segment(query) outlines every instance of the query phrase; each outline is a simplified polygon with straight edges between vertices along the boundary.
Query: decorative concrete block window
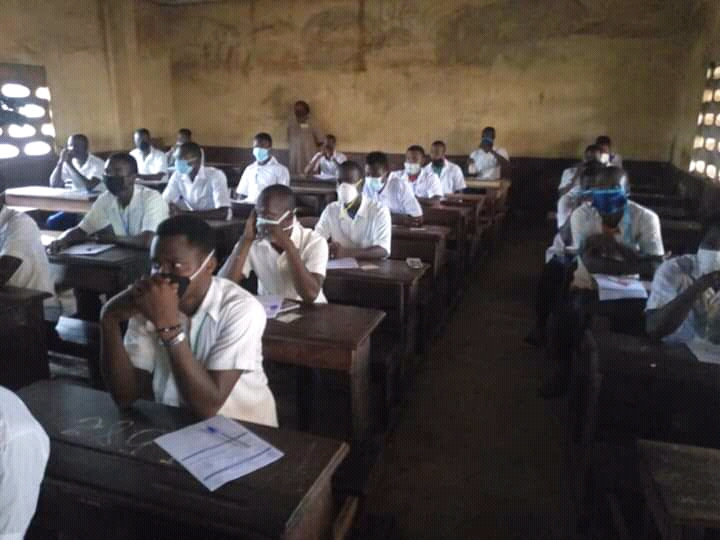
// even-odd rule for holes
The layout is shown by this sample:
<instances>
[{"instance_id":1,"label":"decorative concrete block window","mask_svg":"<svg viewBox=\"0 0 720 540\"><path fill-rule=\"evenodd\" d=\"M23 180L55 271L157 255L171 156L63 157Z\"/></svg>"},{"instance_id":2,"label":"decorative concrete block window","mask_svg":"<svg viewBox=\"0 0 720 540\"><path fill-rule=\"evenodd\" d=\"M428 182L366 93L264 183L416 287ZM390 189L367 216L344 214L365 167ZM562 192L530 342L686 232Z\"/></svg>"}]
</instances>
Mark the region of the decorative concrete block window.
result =
<instances>
[{"instance_id":1,"label":"decorative concrete block window","mask_svg":"<svg viewBox=\"0 0 720 540\"><path fill-rule=\"evenodd\" d=\"M53 152L55 141L55 129L53 124L50 103L51 98L44 67L18 64L0 64L0 160L20 159L24 157L44 156Z\"/></svg>"}]
</instances>

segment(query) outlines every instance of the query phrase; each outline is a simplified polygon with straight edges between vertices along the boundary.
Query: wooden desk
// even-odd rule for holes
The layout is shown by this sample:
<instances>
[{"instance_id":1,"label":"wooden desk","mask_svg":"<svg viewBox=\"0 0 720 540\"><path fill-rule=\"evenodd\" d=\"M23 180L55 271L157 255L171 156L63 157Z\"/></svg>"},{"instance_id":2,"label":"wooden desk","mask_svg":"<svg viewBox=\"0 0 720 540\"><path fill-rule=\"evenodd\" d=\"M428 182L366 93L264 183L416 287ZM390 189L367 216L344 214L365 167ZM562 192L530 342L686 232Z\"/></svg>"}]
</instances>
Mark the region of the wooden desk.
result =
<instances>
[{"instance_id":1,"label":"wooden desk","mask_svg":"<svg viewBox=\"0 0 720 540\"><path fill-rule=\"evenodd\" d=\"M419 258L430 265L433 277L437 278L444 267L446 262L447 237L452 233L449 227L432 225L425 225L419 228L411 228L395 225L392 229L392 237L391 258L405 261L409 257Z\"/></svg>"},{"instance_id":2,"label":"wooden desk","mask_svg":"<svg viewBox=\"0 0 720 540\"><path fill-rule=\"evenodd\" d=\"M206 489L152 441L161 434L187 426L195 421L187 410L141 401L126 411L119 410L106 393L56 381L43 381L21 390L18 394L50 436L51 450L36 521L45 529L66 532L72 536L80 527L88 538L120 537L113 529L123 525L125 529L136 525L139 538L153 537L163 530L163 521L177 528L176 537L195 538L312 539L329 537L334 513L330 478L349 450L347 444L306 434L252 425L250 429L286 454L279 461L211 492ZM94 534L86 534L91 525L95 526Z\"/></svg>"},{"instance_id":3,"label":"wooden desk","mask_svg":"<svg viewBox=\"0 0 720 540\"><path fill-rule=\"evenodd\" d=\"M321 214L325 207L336 199L336 185L334 181L328 182L321 180L311 180L316 184L312 185L308 185L305 183L298 185L291 184L291 188L300 202L308 198L313 199L313 209L317 216Z\"/></svg>"},{"instance_id":4,"label":"wooden desk","mask_svg":"<svg viewBox=\"0 0 720 540\"><path fill-rule=\"evenodd\" d=\"M316 176L292 176L290 185L294 188L297 187L317 187L322 186L331 187L335 190L337 182L335 178L324 178Z\"/></svg>"},{"instance_id":5,"label":"wooden desk","mask_svg":"<svg viewBox=\"0 0 720 540\"><path fill-rule=\"evenodd\" d=\"M55 188L44 186L25 186L27 187L11 188L5 191L6 204L14 206L24 206L47 211L56 212L87 213L98 195L61 188Z\"/></svg>"},{"instance_id":6,"label":"wooden desk","mask_svg":"<svg viewBox=\"0 0 720 540\"><path fill-rule=\"evenodd\" d=\"M263 351L266 359L277 362L312 368L320 368L343 372L350 378L350 411L352 439L359 442L366 440L369 424L369 376L371 335L385 317L383 311L331 304L302 305L296 313L302 316L289 324L269 319L263 338ZM309 402L312 392L304 392L304 396L298 396L302 427L307 427L308 413L313 407Z\"/></svg>"},{"instance_id":7,"label":"wooden desk","mask_svg":"<svg viewBox=\"0 0 720 540\"><path fill-rule=\"evenodd\" d=\"M640 462L640 472L648 508L663 540L689 538L691 530L697 539L703 537L699 529L720 529L720 454L719 450L644 440L639 440L637 444Z\"/></svg>"},{"instance_id":8,"label":"wooden desk","mask_svg":"<svg viewBox=\"0 0 720 540\"><path fill-rule=\"evenodd\" d=\"M205 220L211 227L214 231L216 236L216 257L221 265L230 254L238 240L243 235L246 220L234 218L229 220Z\"/></svg>"},{"instance_id":9,"label":"wooden desk","mask_svg":"<svg viewBox=\"0 0 720 540\"><path fill-rule=\"evenodd\" d=\"M462 288L467 257L467 245L466 241L472 214L472 209L464 206L453 207L445 206L437 206L434 202L423 206L423 222L429 225L445 226L450 228L450 233L447 238L451 277L451 282L450 286L453 293L458 293Z\"/></svg>"},{"instance_id":10,"label":"wooden desk","mask_svg":"<svg viewBox=\"0 0 720 540\"><path fill-rule=\"evenodd\" d=\"M240 219L247 219L255 208L255 204L242 201L235 199L231 199L231 204L232 214L233 218Z\"/></svg>"},{"instance_id":11,"label":"wooden desk","mask_svg":"<svg viewBox=\"0 0 720 540\"><path fill-rule=\"evenodd\" d=\"M49 378L49 371L44 316L43 301L52 295L45 292L8 286L2 286L0 291L0 344L0 385L15 390L38 380Z\"/></svg>"},{"instance_id":12,"label":"wooden desk","mask_svg":"<svg viewBox=\"0 0 720 540\"><path fill-rule=\"evenodd\" d=\"M497 190L502 188L503 184L503 180L481 180L474 177L466 177L465 179L466 187L470 189L487 190Z\"/></svg>"}]
</instances>

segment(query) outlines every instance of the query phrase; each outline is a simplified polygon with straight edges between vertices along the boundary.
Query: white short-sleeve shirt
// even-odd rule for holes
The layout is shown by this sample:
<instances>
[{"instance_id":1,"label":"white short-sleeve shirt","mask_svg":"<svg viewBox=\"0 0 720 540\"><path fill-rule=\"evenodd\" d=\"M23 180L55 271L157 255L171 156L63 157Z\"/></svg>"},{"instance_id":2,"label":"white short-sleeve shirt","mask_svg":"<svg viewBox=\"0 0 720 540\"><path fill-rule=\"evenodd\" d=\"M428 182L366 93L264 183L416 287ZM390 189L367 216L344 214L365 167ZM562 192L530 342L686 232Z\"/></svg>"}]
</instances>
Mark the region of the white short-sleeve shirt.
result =
<instances>
[{"instance_id":1,"label":"white short-sleeve shirt","mask_svg":"<svg viewBox=\"0 0 720 540\"><path fill-rule=\"evenodd\" d=\"M111 192L106 192L100 195L78 226L89 235L111 225L116 236L135 236L147 231L155 232L159 224L169 217L168 206L159 192L135 183L132 199L127 207L121 208L116 197Z\"/></svg>"},{"instance_id":2,"label":"white short-sleeve shirt","mask_svg":"<svg viewBox=\"0 0 720 540\"><path fill-rule=\"evenodd\" d=\"M438 175L430 162L424 169L431 176L438 179L442 191L441 195L445 195L450 194L464 190L466 186L465 178L462 170L460 166L445 159L443 167L439 175Z\"/></svg>"},{"instance_id":3,"label":"white short-sleeve shirt","mask_svg":"<svg viewBox=\"0 0 720 540\"><path fill-rule=\"evenodd\" d=\"M138 147L130 151L130 155L134 157L138 166L138 173L144 175L152 175L162 173L166 175L168 171L168 165L166 153L154 147L151 147L149 152L145 157Z\"/></svg>"},{"instance_id":4,"label":"white short-sleeve shirt","mask_svg":"<svg viewBox=\"0 0 720 540\"><path fill-rule=\"evenodd\" d=\"M22 540L35 513L40 490L50 452L50 442L46 433L18 396L4 387L0 387L0 540Z\"/></svg>"},{"instance_id":5,"label":"white short-sleeve shirt","mask_svg":"<svg viewBox=\"0 0 720 540\"><path fill-rule=\"evenodd\" d=\"M255 241L251 247L243 269L243 276L248 277L253 270L258 278L258 294L270 294L301 301L301 297L296 290L293 281L291 268L285 252L279 254L268 240ZM301 258L307 270L311 273L325 276L329 254L328 241L312 229L302 227L299 223L295 223L291 235L291 240L298 249ZM327 303L326 298L322 289L314 302L319 303Z\"/></svg>"},{"instance_id":6,"label":"white short-sleeve shirt","mask_svg":"<svg viewBox=\"0 0 720 540\"><path fill-rule=\"evenodd\" d=\"M490 152L486 152L482 149L478 148L470 154L470 157L474 162L478 178L484 180L497 180L501 179L501 168L496 157ZM509 153L503 148L493 148L497 153L506 159L509 159Z\"/></svg>"},{"instance_id":7,"label":"white short-sleeve shirt","mask_svg":"<svg viewBox=\"0 0 720 540\"><path fill-rule=\"evenodd\" d=\"M317 153L313 160L319 157L318 165L320 176L327 178L337 178L339 175L339 165L348 160L343 153L336 151L333 156L329 159L321 152Z\"/></svg>"},{"instance_id":8,"label":"white short-sleeve shirt","mask_svg":"<svg viewBox=\"0 0 720 540\"><path fill-rule=\"evenodd\" d=\"M208 166L201 166L193 182L187 174L181 174L176 171L172 174L162 196L166 202L175 204L186 210L201 211L230 207L230 196L225 173L219 169Z\"/></svg>"},{"instance_id":9,"label":"white short-sleeve shirt","mask_svg":"<svg viewBox=\"0 0 720 540\"><path fill-rule=\"evenodd\" d=\"M337 242L344 247L354 249L363 249L375 246L379 246L385 249L389 257L391 250L391 240L392 224L390 210L384 206L363 196L360 206L354 218L350 217L343 205L336 201L326 206L314 230L324 238Z\"/></svg>"},{"instance_id":10,"label":"white short-sleeve shirt","mask_svg":"<svg viewBox=\"0 0 720 540\"><path fill-rule=\"evenodd\" d=\"M416 198L427 198L440 197L444 194L443 191L440 178L425 166L414 180L414 182L406 171L395 171L390 175L399 177L410 185Z\"/></svg>"},{"instance_id":11,"label":"white short-sleeve shirt","mask_svg":"<svg viewBox=\"0 0 720 540\"><path fill-rule=\"evenodd\" d=\"M237 419L272 426L278 425L275 401L263 369L262 337L266 324L266 315L264 309L257 299L238 285L224 278L213 277L212 282L199 308L189 321L184 322L194 359L209 371L242 370L241 375L218 414ZM160 343L151 323L139 316L130 319L125 339L125 346L131 361L136 368L150 372L153 377L153 388L155 401L174 406L181 406L185 404L176 383L167 349Z\"/></svg>"},{"instance_id":12,"label":"white short-sleeve shirt","mask_svg":"<svg viewBox=\"0 0 720 540\"><path fill-rule=\"evenodd\" d=\"M92 154L88 154L88 157L84 163L80 164L77 158L72 158L72 163L76 170L89 179L95 178L102 180L104 174L105 162ZM63 163L61 171L62 186L59 185L51 187L63 187L79 191L87 191L86 186L72 171L70 167L67 163ZM105 184L101 181L92 191L105 191Z\"/></svg>"},{"instance_id":13,"label":"white short-sleeve shirt","mask_svg":"<svg viewBox=\"0 0 720 540\"><path fill-rule=\"evenodd\" d=\"M268 162L263 165L261 165L256 161L246 167L242 175L236 191L240 195L244 195L246 198L244 202L251 203L255 203L260 193L267 187L274 184L290 185L290 176L288 168L278 162L273 155Z\"/></svg>"},{"instance_id":14,"label":"white short-sleeve shirt","mask_svg":"<svg viewBox=\"0 0 720 540\"><path fill-rule=\"evenodd\" d=\"M397 214L408 215L412 217L420 217L423 215L422 208L417 199L409 182L403 176L395 174L390 174L383 189L378 192L371 189L366 181L363 192L363 197L377 202L387 207L391 213Z\"/></svg>"}]
</instances>

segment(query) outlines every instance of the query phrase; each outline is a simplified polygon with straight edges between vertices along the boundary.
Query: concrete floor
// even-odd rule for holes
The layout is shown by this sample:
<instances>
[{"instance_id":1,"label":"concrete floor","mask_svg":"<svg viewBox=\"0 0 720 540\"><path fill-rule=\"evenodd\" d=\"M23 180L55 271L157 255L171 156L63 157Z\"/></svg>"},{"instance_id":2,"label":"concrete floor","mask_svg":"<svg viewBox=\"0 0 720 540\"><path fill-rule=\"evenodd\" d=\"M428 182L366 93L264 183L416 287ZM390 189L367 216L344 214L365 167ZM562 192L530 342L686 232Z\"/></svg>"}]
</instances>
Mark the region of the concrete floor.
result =
<instances>
[{"instance_id":1,"label":"concrete floor","mask_svg":"<svg viewBox=\"0 0 720 540\"><path fill-rule=\"evenodd\" d=\"M541 353L522 343L531 320L534 291L548 241L548 231L519 227L507 234L502 248L470 275L466 293L439 340L435 342L422 369L417 376L398 423L373 472L368 511L395 515L403 539L443 538L462 539L518 539L563 538L566 527L563 479L563 440L562 405L541 400L536 392L543 373Z\"/></svg>"}]
</instances>

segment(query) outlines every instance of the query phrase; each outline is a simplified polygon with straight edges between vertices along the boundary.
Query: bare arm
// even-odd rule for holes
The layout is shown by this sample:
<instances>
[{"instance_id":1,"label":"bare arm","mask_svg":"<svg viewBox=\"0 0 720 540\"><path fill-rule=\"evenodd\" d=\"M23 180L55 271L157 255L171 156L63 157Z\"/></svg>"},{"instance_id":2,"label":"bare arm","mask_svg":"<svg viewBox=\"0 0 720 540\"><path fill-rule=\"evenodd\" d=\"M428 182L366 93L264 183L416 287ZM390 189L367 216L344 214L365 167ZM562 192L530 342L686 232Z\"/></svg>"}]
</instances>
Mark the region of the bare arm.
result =
<instances>
[{"instance_id":1,"label":"bare arm","mask_svg":"<svg viewBox=\"0 0 720 540\"><path fill-rule=\"evenodd\" d=\"M389 255L386 249L380 246L373 246L366 248L346 248L341 246L335 242L330 243L330 250L331 258L345 258L349 257L364 260L371 260L384 259Z\"/></svg>"},{"instance_id":2,"label":"bare arm","mask_svg":"<svg viewBox=\"0 0 720 540\"><path fill-rule=\"evenodd\" d=\"M417 227L421 226L423 222L423 216L413 217L409 215L403 214L391 213L392 225L399 225L409 227Z\"/></svg>"},{"instance_id":3,"label":"bare arm","mask_svg":"<svg viewBox=\"0 0 720 540\"><path fill-rule=\"evenodd\" d=\"M57 163L51 174L49 183L50 187L61 188L65 188L64 183L62 177L62 169L64 162L62 158L57 161Z\"/></svg>"},{"instance_id":4,"label":"bare arm","mask_svg":"<svg viewBox=\"0 0 720 540\"><path fill-rule=\"evenodd\" d=\"M319 164L322 154L317 153L306 167L304 171L305 175L312 175L318 173L320 168Z\"/></svg>"},{"instance_id":5,"label":"bare arm","mask_svg":"<svg viewBox=\"0 0 720 540\"><path fill-rule=\"evenodd\" d=\"M78 171L72 162L73 161L68 161L67 163L72 175L81 181L84 185L88 191L93 190L96 186L100 184L101 180L97 178L88 178Z\"/></svg>"},{"instance_id":6,"label":"bare arm","mask_svg":"<svg viewBox=\"0 0 720 540\"><path fill-rule=\"evenodd\" d=\"M236 244L232 252L224 266L220 270L219 275L236 283L238 283L246 277L243 273L244 268L253 240L244 235Z\"/></svg>"},{"instance_id":7,"label":"bare arm","mask_svg":"<svg viewBox=\"0 0 720 540\"><path fill-rule=\"evenodd\" d=\"M285 246L285 252L290 265L292 278L294 287L305 303L314 303L323 287L324 277L320 275L309 272L304 263L297 248L289 239Z\"/></svg>"},{"instance_id":8,"label":"bare arm","mask_svg":"<svg viewBox=\"0 0 720 540\"><path fill-rule=\"evenodd\" d=\"M90 236L81 228L77 226L69 229L49 245L47 249L50 254L55 254L73 245L81 243L87 240Z\"/></svg>"}]
</instances>

